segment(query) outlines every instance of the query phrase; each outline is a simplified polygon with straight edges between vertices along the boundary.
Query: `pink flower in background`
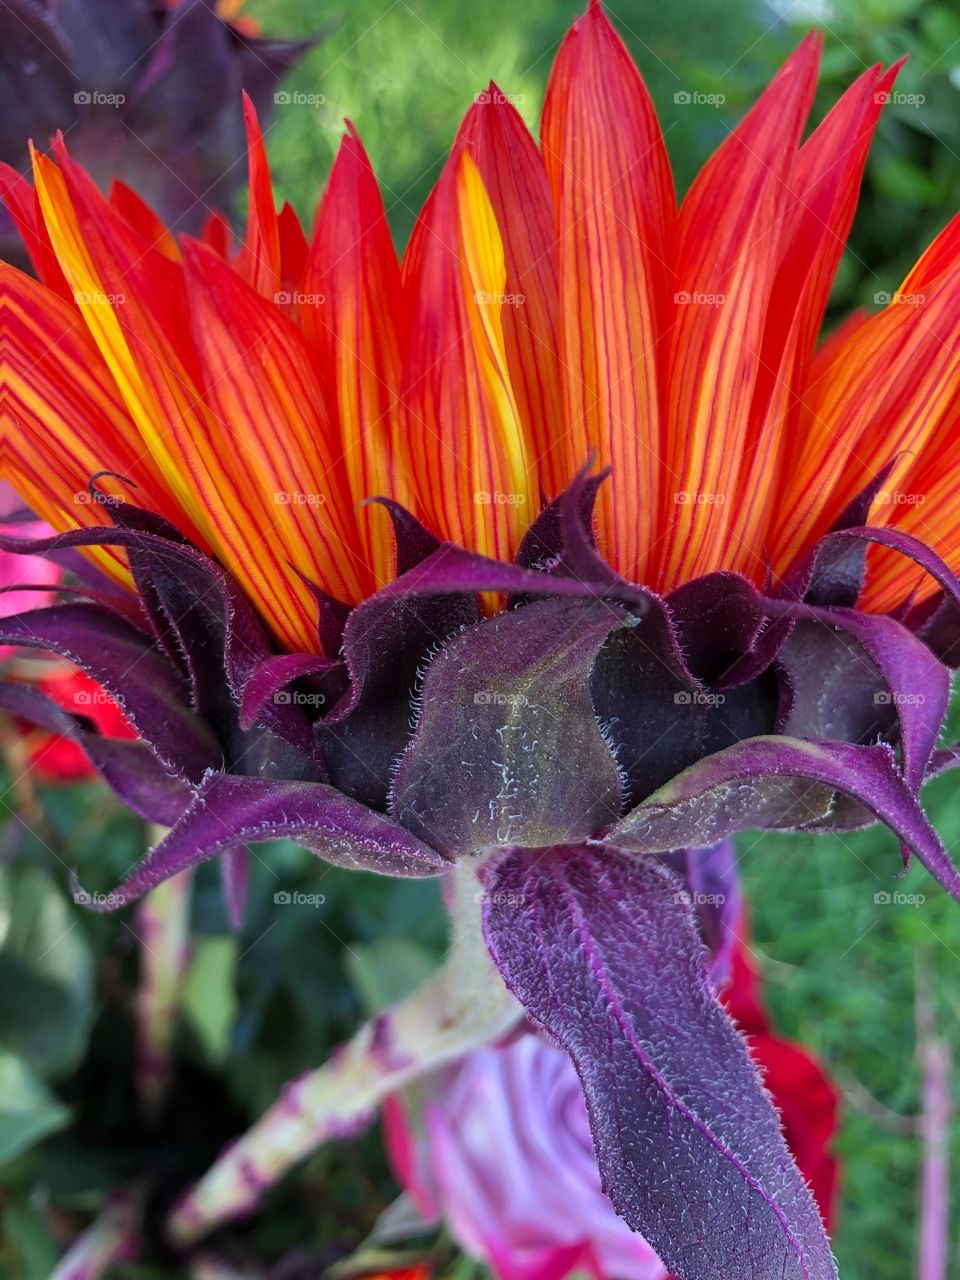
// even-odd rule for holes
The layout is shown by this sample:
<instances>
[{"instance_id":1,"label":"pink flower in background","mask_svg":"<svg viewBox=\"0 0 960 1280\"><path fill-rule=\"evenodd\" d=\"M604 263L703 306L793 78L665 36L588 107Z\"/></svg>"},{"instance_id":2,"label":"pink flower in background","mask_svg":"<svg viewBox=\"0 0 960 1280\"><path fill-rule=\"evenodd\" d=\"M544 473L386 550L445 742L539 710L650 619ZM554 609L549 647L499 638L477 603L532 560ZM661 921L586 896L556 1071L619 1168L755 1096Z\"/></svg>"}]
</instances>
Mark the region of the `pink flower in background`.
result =
<instances>
[{"instance_id":1,"label":"pink flower in background","mask_svg":"<svg viewBox=\"0 0 960 1280\"><path fill-rule=\"evenodd\" d=\"M40 607L52 603L53 597L41 592L8 590L19 585L47 585L54 587L62 577L59 565L40 557L26 557L0 551L0 588L8 588L0 594L0 618L32 608ZM23 518L22 503L7 483L0 481L0 533L25 538L40 538L49 533L49 527L41 522ZM9 647L0 646L0 662L11 654Z\"/></svg>"},{"instance_id":2,"label":"pink flower in background","mask_svg":"<svg viewBox=\"0 0 960 1280\"><path fill-rule=\"evenodd\" d=\"M424 1109L422 1134L416 1136L402 1101L395 1097L386 1105L384 1121L388 1150L397 1175L426 1219L442 1218L462 1249L486 1261L502 1280L559 1280L575 1269L603 1280L665 1280L667 1273L651 1247L619 1218L601 1188L581 1087L566 1053L527 1033L505 1048L482 1049L471 1054Z\"/></svg>"}]
</instances>

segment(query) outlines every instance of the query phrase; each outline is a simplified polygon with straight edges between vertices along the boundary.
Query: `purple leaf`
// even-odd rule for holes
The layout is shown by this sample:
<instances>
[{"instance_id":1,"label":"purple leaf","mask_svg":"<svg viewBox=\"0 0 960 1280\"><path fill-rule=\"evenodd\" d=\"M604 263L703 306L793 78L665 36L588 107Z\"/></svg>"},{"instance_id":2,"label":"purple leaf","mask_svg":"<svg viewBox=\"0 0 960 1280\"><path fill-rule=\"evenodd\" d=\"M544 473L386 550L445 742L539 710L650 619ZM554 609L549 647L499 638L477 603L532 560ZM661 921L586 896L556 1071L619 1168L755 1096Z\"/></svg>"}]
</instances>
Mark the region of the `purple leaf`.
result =
<instances>
[{"instance_id":1,"label":"purple leaf","mask_svg":"<svg viewBox=\"0 0 960 1280\"><path fill-rule=\"evenodd\" d=\"M183 778L197 781L207 769L219 765L223 753L207 725L193 713L187 703L187 690L180 676L149 639L110 610L90 603L67 603L0 619L0 643L48 650L76 664L116 700L141 739L146 742L163 763Z\"/></svg>"},{"instance_id":2,"label":"purple leaf","mask_svg":"<svg viewBox=\"0 0 960 1280\"><path fill-rule=\"evenodd\" d=\"M576 846L509 852L485 877L484 928L488 946L509 989L570 1054L582 1082L604 1188L619 1214L651 1243L671 1271L684 1280L832 1280L837 1274L816 1206L787 1150L775 1112L737 1032L710 989L705 970L705 952L678 881L654 861L613 851L598 854Z\"/></svg>"},{"instance_id":3,"label":"purple leaf","mask_svg":"<svg viewBox=\"0 0 960 1280\"><path fill-rule=\"evenodd\" d=\"M54 734L58 734L79 745L94 766L125 806L147 821L166 826L175 823L192 799L193 791L176 777L170 775L147 746L140 742L103 737L83 717L69 713L31 685L14 682L1 682L0 687L0 708Z\"/></svg>"},{"instance_id":4,"label":"purple leaf","mask_svg":"<svg viewBox=\"0 0 960 1280\"><path fill-rule=\"evenodd\" d=\"M960 898L960 876L919 804L904 783L891 749L885 745L867 746L768 735L742 741L693 765L636 807L604 834L603 844L640 853L658 853L685 846L705 847L746 829L828 829L835 792L852 799L887 826L916 853L930 872L954 897Z\"/></svg>"},{"instance_id":5,"label":"purple leaf","mask_svg":"<svg viewBox=\"0 0 960 1280\"><path fill-rule=\"evenodd\" d=\"M417 731L398 767L392 791L392 812L406 827L437 847L458 855L503 844L537 845L586 838L620 811L620 779L615 759L598 725L588 687L588 673L607 635L635 621L619 607L600 602L543 601L491 618L453 638L431 662L424 677Z\"/></svg>"},{"instance_id":6,"label":"purple leaf","mask_svg":"<svg viewBox=\"0 0 960 1280\"><path fill-rule=\"evenodd\" d=\"M161 881L238 845L289 837L334 865L395 876L417 877L438 875L449 869L448 861L390 819L359 804L323 783L270 780L212 772L204 779L191 806L162 841L147 853L129 877L113 892L101 896L103 909L113 909L133 902Z\"/></svg>"}]
</instances>

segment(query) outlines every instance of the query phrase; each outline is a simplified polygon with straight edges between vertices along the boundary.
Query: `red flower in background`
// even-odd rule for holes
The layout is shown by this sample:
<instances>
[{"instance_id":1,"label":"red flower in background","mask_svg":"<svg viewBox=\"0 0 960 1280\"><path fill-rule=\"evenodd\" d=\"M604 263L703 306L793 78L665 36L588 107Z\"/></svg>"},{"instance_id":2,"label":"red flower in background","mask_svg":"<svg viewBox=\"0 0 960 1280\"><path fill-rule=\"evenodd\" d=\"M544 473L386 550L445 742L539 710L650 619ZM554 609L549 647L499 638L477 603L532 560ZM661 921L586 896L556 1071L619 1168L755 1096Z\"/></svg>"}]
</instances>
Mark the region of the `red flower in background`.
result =
<instances>
[{"instance_id":1,"label":"red flower in background","mask_svg":"<svg viewBox=\"0 0 960 1280\"><path fill-rule=\"evenodd\" d=\"M721 997L728 1012L748 1039L754 1061L777 1107L788 1145L816 1200L828 1230L832 1230L836 1221L839 1165L830 1148L839 1122L839 1098L836 1089L823 1069L808 1050L775 1034L763 1003L761 979L750 958L741 933L731 959L731 982Z\"/></svg>"}]
</instances>

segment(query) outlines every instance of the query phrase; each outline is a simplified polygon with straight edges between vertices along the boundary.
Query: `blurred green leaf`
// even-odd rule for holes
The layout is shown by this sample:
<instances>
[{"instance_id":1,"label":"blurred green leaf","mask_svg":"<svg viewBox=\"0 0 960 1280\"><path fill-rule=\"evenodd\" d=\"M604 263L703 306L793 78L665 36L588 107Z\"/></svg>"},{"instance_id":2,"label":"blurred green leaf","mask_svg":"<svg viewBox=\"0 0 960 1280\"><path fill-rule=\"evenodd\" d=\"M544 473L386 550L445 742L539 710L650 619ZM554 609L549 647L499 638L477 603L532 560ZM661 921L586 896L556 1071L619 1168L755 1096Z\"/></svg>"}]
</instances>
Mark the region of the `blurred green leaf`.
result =
<instances>
[{"instance_id":1,"label":"blurred green leaf","mask_svg":"<svg viewBox=\"0 0 960 1280\"><path fill-rule=\"evenodd\" d=\"M194 944L193 955L187 976L184 994L184 1011L200 1040L204 1051L211 1063L221 1064L229 1053L232 1033L237 1014L236 973L239 940L231 936L209 936L198 938Z\"/></svg>"},{"instance_id":2,"label":"blurred green leaf","mask_svg":"<svg viewBox=\"0 0 960 1280\"><path fill-rule=\"evenodd\" d=\"M354 944L348 953L345 962L347 972L360 994L368 1013L374 1014L413 992L436 970L436 962L431 953L417 943L402 937L387 937L368 944Z\"/></svg>"},{"instance_id":3,"label":"blurred green leaf","mask_svg":"<svg viewBox=\"0 0 960 1280\"><path fill-rule=\"evenodd\" d=\"M69 1112L55 1097L26 1061L9 1052L0 1052L0 1163L9 1161L55 1130L63 1127L69 1121Z\"/></svg>"},{"instance_id":4,"label":"blurred green leaf","mask_svg":"<svg viewBox=\"0 0 960 1280\"><path fill-rule=\"evenodd\" d=\"M83 1054L93 1015L93 961L78 910L68 903L52 877L38 868L28 866L3 869L0 880L0 1045L21 1055L42 1075L55 1075L69 1069Z\"/></svg>"}]
</instances>

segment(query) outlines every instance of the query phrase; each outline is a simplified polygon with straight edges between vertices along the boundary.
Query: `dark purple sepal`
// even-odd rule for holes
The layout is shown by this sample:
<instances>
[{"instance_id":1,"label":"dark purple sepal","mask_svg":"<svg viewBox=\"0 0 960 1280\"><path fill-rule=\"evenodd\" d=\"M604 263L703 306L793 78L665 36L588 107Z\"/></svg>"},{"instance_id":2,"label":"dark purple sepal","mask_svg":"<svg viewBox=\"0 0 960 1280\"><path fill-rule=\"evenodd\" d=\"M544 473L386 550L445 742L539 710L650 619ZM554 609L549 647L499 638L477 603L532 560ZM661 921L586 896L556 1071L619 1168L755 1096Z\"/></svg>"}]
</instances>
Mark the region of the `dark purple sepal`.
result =
<instances>
[{"instance_id":1,"label":"dark purple sepal","mask_svg":"<svg viewBox=\"0 0 960 1280\"><path fill-rule=\"evenodd\" d=\"M342 654L349 677L348 690L324 720L319 736L331 782L347 794L378 810L386 810L393 768L410 740L417 684L423 667L432 653L456 633L479 622L479 609L474 592L398 595L385 588L360 604L350 614L343 633ZM392 503L386 504L393 521L399 566L410 564L407 576L434 553L439 543L406 512Z\"/></svg>"},{"instance_id":2,"label":"dark purple sepal","mask_svg":"<svg viewBox=\"0 0 960 1280\"><path fill-rule=\"evenodd\" d=\"M109 910L128 905L167 878L236 846L283 838L294 840L332 865L400 877L438 876L448 869L450 862L390 819L359 804L325 784L211 773L202 781L194 801L168 834L144 856L131 875L111 893L101 896L103 909Z\"/></svg>"},{"instance_id":3,"label":"dark purple sepal","mask_svg":"<svg viewBox=\"0 0 960 1280\"><path fill-rule=\"evenodd\" d=\"M0 682L0 709L51 733L59 735L77 744L122 803L146 821L168 827L178 820L192 799L193 790L179 778L169 773L146 745L137 741L109 738L101 735L85 717L69 713L28 683Z\"/></svg>"},{"instance_id":4,"label":"dark purple sepal","mask_svg":"<svg viewBox=\"0 0 960 1280\"><path fill-rule=\"evenodd\" d=\"M670 612L663 601L650 595L647 609L632 628L614 632L600 651L589 675L594 710L614 751L623 776L626 805L634 805L698 759L739 739L774 731L778 703L773 679L766 677L724 692L712 692L691 675L680 649Z\"/></svg>"},{"instance_id":5,"label":"dark purple sepal","mask_svg":"<svg viewBox=\"0 0 960 1280\"><path fill-rule=\"evenodd\" d=\"M851 799L871 816L887 825L914 853L951 895L960 899L960 875L899 771L893 751L887 745L865 746L829 741L814 741L777 735L742 741L691 766L608 829L598 843L639 853L662 853L683 846L706 847L740 831L751 829L818 830L848 830L863 823L844 821L844 812L835 813L835 794Z\"/></svg>"},{"instance_id":6,"label":"dark purple sepal","mask_svg":"<svg viewBox=\"0 0 960 1280\"><path fill-rule=\"evenodd\" d=\"M248 745L239 731L237 709L246 683L259 664L273 652L261 625L240 588L217 562L187 542L161 518L113 499L108 506L118 528L92 527L32 541L0 535L0 550L40 556L69 547L120 546L129 557L151 633L164 652L175 654L188 681L193 704L214 729L231 760L248 754ZM262 725L290 743L320 770L320 762L309 722L299 706L269 703L263 708Z\"/></svg>"},{"instance_id":7,"label":"dark purple sepal","mask_svg":"<svg viewBox=\"0 0 960 1280\"><path fill-rule=\"evenodd\" d=\"M789 617L773 621L758 608L757 590L748 580L733 572L715 572L690 581L669 594L666 601L686 666L694 677L715 691L737 688L757 678L770 667L792 626Z\"/></svg>"},{"instance_id":8,"label":"dark purple sepal","mask_svg":"<svg viewBox=\"0 0 960 1280\"><path fill-rule=\"evenodd\" d=\"M0 619L0 643L50 651L74 663L115 699L139 736L164 765L184 779L195 781L222 761L222 750L206 723L194 714L188 703L188 692L180 675L157 650L151 639L125 622L110 609L87 603L65 603Z\"/></svg>"},{"instance_id":9,"label":"dark purple sepal","mask_svg":"<svg viewBox=\"0 0 960 1280\"><path fill-rule=\"evenodd\" d=\"M892 617L849 610L788 605L799 626L778 657L793 691L792 707L784 722L783 732L791 736L835 739L863 743L891 736L892 721L898 728L904 778L914 794L918 792L946 716L950 695L950 674L920 639Z\"/></svg>"},{"instance_id":10,"label":"dark purple sepal","mask_svg":"<svg viewBox=\"0 0 960 1280\"><path fill-rule=\"evenodd\" d=\"M267 657L254 669L244 686L240 711L240 728L247 730L260 719L267 705L325 705L326 695L320 691L311 696L308 692L292 693L286 688L294 681L310 677L328 676L334 670L340 670L344 665L318 655L302 654L284 654Z\"/></svg>"},{"instance_id":11,"label":"dark purple sepal","mask_svg":"<svg viewBox=\"0 0 960 1280\"><path fill-rule=\"evenodd\" d=\"M428 842L455 855L489 847L514 844L533 846L584 838L610 821L621 809L621 779L615 757L596 719L587 677L606 636L636 621L624 609L606 602L542 601L488 619L451 639L431 661L424 674L416 732L398 766L391 791L391 812L409 829Z\"/></svg>"},{"instance_id":12,"label":"dark purple sepal","mask_svg":"<svg viewBox=\"0 0 960 1280\"><path fill-rule=\"evenodd\" d=\"M826 534L810 552L805 553L787 575L785 583L785 594L814 605L853 608L863 588L866 563L866 545L858 540L833 540L831 535L865 526L874 502L895 463L893 458L845 508Z\"/></svg>"},{"instance_id":13,"label":"dark purple sepal","mask_svg":"<svg viewBox=\"0 0 960 1280\"><path fill-rule=\"evenodd\" d=\"M836 1269L816 1206L787 1150L774 1109L739 1034L713 994L706 971L706 954L679 881L653 860L573 847L508 852L485 876L484 929L489 949L508 987L529 1012L570 1054L583 1086L603 1187L619 1214L652 1245L672 1273L685 1280L834 1280Z\"/></svg>"}]
</instances>

